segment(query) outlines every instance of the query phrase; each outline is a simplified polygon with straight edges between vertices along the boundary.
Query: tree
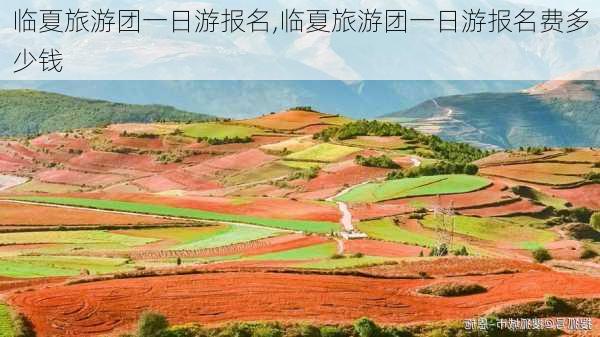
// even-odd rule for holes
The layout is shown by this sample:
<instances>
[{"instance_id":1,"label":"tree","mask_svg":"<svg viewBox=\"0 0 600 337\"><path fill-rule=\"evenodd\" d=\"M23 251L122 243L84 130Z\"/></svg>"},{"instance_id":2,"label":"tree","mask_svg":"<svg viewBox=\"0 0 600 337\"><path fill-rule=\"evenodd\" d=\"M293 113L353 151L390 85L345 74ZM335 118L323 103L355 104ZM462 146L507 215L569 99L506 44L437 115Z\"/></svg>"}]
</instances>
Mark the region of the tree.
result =
<instances>
[{"instance_id":1,"label":"tree","mask_svg":"<svg viewBox=\"0 0 600 337\"><path fill-rule=\"evenodd\" d=\"M168 320L161 314L155 312L147 311L141 314L138 325L137 337L160 337L165 331L169 326Z\"/></svg>"},{"instance_id":2,"label":"tree","mask_svg":"<svg viewBox=\"0 0 600 337\"><path fill-rule=\"evenodd\" d=\"M365 317L364 317L357 320L354 324L354 328L360 337L378 337L381 331L379 327L371 320Z\"/></svg>"},{"instance_id":3,"label":"tree","mask_svg":"<svg viewBox=\"0 0 600 337\"><path fill-rule=\"evenodd\" d=\"M466 164L464 168L464 173L468 175L475 175L479 172L479 168L477 165L473 164Z\"/></svg>"},{"instance_id":4,"label":"tree","mask_svg":"<svg viewBox=\"0 0 600 337\"><path fill-rule=\"evenodd\" d=\"M599 231L600 231L600 212L597 212L593 214L590 219L590 225L595 229Z\"/></svg>"}]
</instances>

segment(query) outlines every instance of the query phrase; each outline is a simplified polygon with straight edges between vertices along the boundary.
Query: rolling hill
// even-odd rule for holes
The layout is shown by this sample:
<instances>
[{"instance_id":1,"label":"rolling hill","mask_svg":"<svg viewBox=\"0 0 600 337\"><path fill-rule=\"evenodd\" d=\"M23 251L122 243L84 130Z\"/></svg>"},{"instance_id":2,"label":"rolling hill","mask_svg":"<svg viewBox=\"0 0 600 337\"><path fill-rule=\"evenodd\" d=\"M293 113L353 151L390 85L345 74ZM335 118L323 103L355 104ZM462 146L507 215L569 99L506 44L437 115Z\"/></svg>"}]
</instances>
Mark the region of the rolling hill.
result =
<instances>
[{"instance_id":1,"label":"rolling hill","mask_svg":"<svg viewBox=\"0 0 600 337\"><path fill-rule=\"evenodd\" d=\"M579 80L580 76L575 76L544 83L525 91L512 93L483 93L440 97L426 101L410 109L387 115L382 118L404 122L422 131L435 134L447 139L467 142L481 146L493 148L512 148L523 146L580 147L600 147L600 132L597 127L600 122L600 80ZM591 78L589 72L585 78Z\"/></svg>"},{"instance_id":2,"label":"rolling hill","mask_svg":"<svg viewBox=\"0 0 600 337\"><path fill-rule=\"evenodd\" d=\"M57 94L31 90L1 90L0 95L0 136L18 136L33 135L57 131L106 125L112 123L202 120L210 119L210 116L183 111L172 107L159 105L136 105L116 103L105 101L78 98Z\"/></svg>"},{"instance_id":3,"label":"rolling hill","mask_svg":"<svg viewBox=\"0 0 600 337\"><path fill-rule=\"evenodd\" d=\"M0 82L0 89L31 89L73 96L134 104L158 104L172 106L186 111L201 112L220 117L242 119L254 117L261 113L281 110L289 107L303 105L312 106L326 112L356 118L371 118L403 109L408 109L425 100L440 96L463 94L481 92L502 92L522 90L538 83L533 81L361 81L349 82L329 80L319 81L292 81L10 81ZM239 98L232 101L231 97Z\"/></svg>"}]
</instances>

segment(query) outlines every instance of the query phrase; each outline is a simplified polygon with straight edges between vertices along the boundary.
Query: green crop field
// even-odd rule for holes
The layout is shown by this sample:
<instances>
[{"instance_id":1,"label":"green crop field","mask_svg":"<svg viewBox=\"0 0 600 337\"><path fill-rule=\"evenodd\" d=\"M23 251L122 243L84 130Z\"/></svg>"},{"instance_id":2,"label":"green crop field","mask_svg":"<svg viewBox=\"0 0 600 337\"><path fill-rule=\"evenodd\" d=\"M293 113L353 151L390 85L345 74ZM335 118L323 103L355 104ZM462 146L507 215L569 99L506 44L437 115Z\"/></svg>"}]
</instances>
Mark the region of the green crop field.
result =
<instances>
[{"instance_id":1,"label":"green crop field","mask_svg":"<svg viewBox=\"0 0 600 337\"><path fill-rule=\"evenodd\" d=\"M516 248L521 248L525 243L529 246L536 246L551 242L556 239L556 234L549 231L538 229L523 225L519 225L504 219L494 218L483 218L463 216L454 216L454 229L456 233L473 237L481 240L501 242L510 242L514 244ZM430 215L421 221L424 227L435 229L442 220L436 219Z\"/></svg>"},{"instance_id":2,"label":"green crop field","mask_svg":"<svg viewBox=\"0 0 600 337\"><path fill-rule=\"evenodd\" d=\"M337 244L332 242L330 243L326 243L314 245L306 247L298 248L280 252L276 252L252 257L249 259L256 260L311 260L328 258L335 254L337 250Z\"/></svg>"},{"instance_id":3,"label":"green crop field","mask_svg":"<svg viewBox=\"0 0 600 337\"><path fill-rule=\"evenodd\" d=\"M56 276L72 276L80 274L83 269L87 270L92 274L99 274L130 270L134 266L126 264L127 259L121 258L108 258L94 257L72 256L16 256L18 257L4 258L0 258L0 275L5 277L28 278Z\"/></svg>"},{"instance_id":4,"label":"green crop field","mask_svg":"<svg viewBox=\"0 0 600 337\"><path fill-rule=\"evenodd\" d=\"M359 148L337 145L328 143L322 143L304 150L289 155L285 158L289 160L302 161L327 162L333 162L347 156L360 151Z\"/></svg>"},{"instance_id":5,"label":"green crop field","mask_svg":"<svg viewBox=\"0 0 600 337\"><path fill-rule=\"evenodd\" d=\"M200 123L187 125L182 129L185 136L195 138L205 137L215 139L223 139L226 137L248 137L264 132L257 128L249 126L211 122L207 122L205 123Z\"/></svg>"},{"instance_id":6,"label":"green crop field","mask_svg":"<svg viewBox=\"0 0 600 337\"><path fill-rule=\"evenodd\" d=\"M368 221L363 221L359 223L358 228L362 232L366 233L369 237L377 239L421 246L434 246L436 243L436 239L427 235L428 234L412 232L395 225L392 219L387 218Z\"/></svg>"},{"instance_id":7,"label":"green crop field","mask_svg":"<svg viewBox=\"0 0 600 337\"><path fill-rule=\"evenodd\" d=\"M318 233L328 233L339 229L339 224L333 222L300 220L263 218L253 216L219 213L186 208L180 208L158 205L130 202L92 199L60 197L48 197L32 196L30 197L14 197L15 200L81 207L88 208L146 214L187 218L205 220L219 221L252 224L275 228Z\"/></svg>"},{"instance_id":8,"label":"green crop field","mask_svg":"<svg viewBox=\"0 0 600 337\"><path fill-rule=\"evenodd\" d=\"M104 244L113 243L128 247L139 246L151 242L156 241L156 239L134 237L126 235L112 233L104 230L85 230L81 231L52 231L30 232L4 233L0 236L0 244L6 245L11 244L42 244L46 243L59 244Z\"/></svg>"},{"instance_id":9,"label":"green crop field","mask_svg":"<svg viewBox=\"0 0 600 337\"><path fill-rule=\"evenodd\" d=\"M14 337L13 323L12 318L12 314L10 308L6 304L0 303L0 337Z\"/></svg>"},{"instance_id":10,"label":"green crop field","mask_svg":"<svg viewBox=\"0 0 600 337\"><path fill-rule=\"evenodd\" d=\"M224 246L261 239L278 235L282 233L282 232L273 229L236 225L229 225L227 229L209 237L206 237L195 240L187 241L189 242L173 247L172 249L177 250L200 249L219 247Z\"/></svg>"},{"instance_id":11,"label":"green crop field","mask_svg":"<svg viewBox=\"0 0 600 337\"><path fill-rule=\"evenodd\" d=\"M454 194L470 192L484 188L492 183L483 177L466 175L441 175L439 176L429 176L414 178L407 178L363 185L359 186L336 198L338 201L362 203L383 201L409 197L433 195L446 194Z\"/></svg>"},{"instance_id":12,"label":"green crop field","mask_svg":"<svg viewBox=\"0 0 600 337\"><path fill-rule=\"evenodd\" d=\"M228 225L214 225L216 226L193 227L154 228L152 229L143 229L121 230L117 233L135 237L145 238L153 240L165 240L173 242L178 245L181 244L187 244L192 242L206 239L220 235L229 231L231 227Z\"/></svg>"}]
</instances>

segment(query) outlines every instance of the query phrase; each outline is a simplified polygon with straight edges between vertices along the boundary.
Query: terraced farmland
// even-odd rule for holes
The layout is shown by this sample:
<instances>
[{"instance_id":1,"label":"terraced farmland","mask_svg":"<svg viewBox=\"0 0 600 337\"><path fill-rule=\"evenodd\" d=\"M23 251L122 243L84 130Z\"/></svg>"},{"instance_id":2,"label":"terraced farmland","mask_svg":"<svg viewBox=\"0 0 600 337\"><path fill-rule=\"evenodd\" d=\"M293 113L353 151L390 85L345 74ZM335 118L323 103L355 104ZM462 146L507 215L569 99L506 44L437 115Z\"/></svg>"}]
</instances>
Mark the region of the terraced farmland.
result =
<instances>
[{"instance_id":1,"label":"terraced farmland","mask_svg":"<svg viewBox=\"0 0 600 337\"><path fill-rule=\"evenodd\" d=\"M14 337L14 332L13 328L12 315L10 308L6 304L0 303L0 337Z\"/></svg>"},{"instance_id":2,"label":"terraced farmland","mask_svg":"<svg viewBox=\"0 0 600 337\"><path fill-rule=\"evenodd\" d=\"M317 162L333 162L360 151L359 148L326 143L323 143L292 154L284 158L287 160Z\"/></svg>"},{"instance_id":3,"label":"terraced farmland","mask_svg":"<svg viewBox=\"0 0 600 337\"><path fill-rule=\"evenodd\" d=\"M268 227L293 230L322 233L328 233L337 229L338 225L334 223L313 221L285 220L280 220L240 215L226 214L190 209L163 206L130 202L91 199L75 198L47 197L19 197L13 199L18 200L51 204L71 206L137 213L148 214L206 220L230 222L237 222L260 225Z\"/></svg>"},{"instance_id":4,"label":"terraced farmland","mask_svg":"<svg viewBox=\"0 0 600 337\"><path fill-rule=\"evenodd\" d=\"M182 130L184 135L188 137L195 138L205 137L212 139L223 139L226 137L230 138L237 137L249 137L263 132L259 129L243 125L206 122L208 123L198 123L185 126Z\"/></svg>"},{"instance_id":5,"label":"terraced farmland","mask_svg":"<svg viewBox=\"0 0 600 337\"><path fill-rule=\"evenodd\" d=\"M415 178L407 178L387 181L380 183L371 183L360 186L353 189L335 199L339 201L358 203L377 202L402 198L435 195L466 193L482 189L490 185L490 181L484 178L476 176L460 175L440 175Z\"/></svg>"}]
</instances>

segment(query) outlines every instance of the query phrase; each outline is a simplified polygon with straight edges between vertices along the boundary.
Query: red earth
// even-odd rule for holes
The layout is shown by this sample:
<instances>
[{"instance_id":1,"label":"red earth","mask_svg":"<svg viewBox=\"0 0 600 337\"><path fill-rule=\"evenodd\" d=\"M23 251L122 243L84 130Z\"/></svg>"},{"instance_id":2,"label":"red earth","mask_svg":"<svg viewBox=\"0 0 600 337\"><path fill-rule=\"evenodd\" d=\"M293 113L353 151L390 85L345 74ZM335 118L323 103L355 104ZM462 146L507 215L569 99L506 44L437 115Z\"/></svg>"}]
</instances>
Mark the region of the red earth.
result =
<instances>
[{"instance_id":1,"label":"red earth","mask_svg":"<svg viewBox=\"0 0 600 337\"><path fill-rule=\"evenodd\" d=\"M355 164L352 162L346 163L342 166L342 164L336 164L335 169L329 169L325 168L316 178L312 179L303 186L306 191L315 191L337 187L341 189L345 186L355 185L363 182L378 178L385 177L388 171L387 169L367 167Z\"/></svg>"},{"instance_id":2,"label":"red earth","mask_svg":"<svg viewBox=\"0 0 600 337\"><path fill-rule=\"evenodd\" d=\"M125 177L112 174L102 174L60 169L51 169L49 170L41 171L36 176L37 179L43 182L61 184L66 184L80 186L102 186L111 185L125 180Z\"/></svg>"},{"instance_id":3,"label":"red earth","mask_svg":"<svg viewBox=\"0 0 600 337\"><path fill-rule=\"evenodd\" d=\"M0 226L61 226L104 225L108 224L115 225L139 225L143 224L150 225L171 223L174 221L158 217L112 213L92 210L78 209L71 208L67 211L61 207L46 206L0 201Z\"/></svg>"},{"instance_id":4,"label":"red earth","mask_svg":"<svg viewBox=\"0 0 600 337\"><path fill-rule=\"evenodd\" d=\"M265 154L264 152L258 149L252 149L246 151L214 159L208 160L203 163L204 165L218 169L229 170L241 170L254 168L270 162L275 161L277 157Z\"/></svg>"},{"instance_id":5,"label":"red earth","mask_svg":"<svg viewBox=\"0 0 600 337\"><path fill-rule=\"evenodd\" d=\"M528 214L533 214L542 212L546 207L546 206L535 204L528 200L522 200L504 205L490 207L478 208L462 209L458 211L463 215L476 216L486 217L501 216L506 216Z\"/></svg>"},{"instance_id":6,"label":"red earth","mask_svg":"<svg viewBox=\"0 0 600 337\"><path fill-rule=\"evenodd\" d=\"M455 282L469 282L483 285L488 289L486 293L462 297L444 298L418 295L415 290L442 280L412 279L385 279L353 276L309 275L282 273L231 272L115 280L75 285L50 287L11 295L7 301L29 317L40 336L104 336L133 329L141 311L150 310L164 313L172 324L181 324L191 322L214 324L230 321L310 321L320 323L349 323L360 317L366 316L384 324L410 323L472 318L505 304L541 299L549 293L559 296L600 297L600 278L547 271L531 271L522 273L451 278Z\"/></svg>"},{"instance_id":7,"label":"red earth","mask_svg":"<svg viewBox=\"0 0 600 337\"><path fill-rule=\"evenodd\" d=\"M397 257L417 257L421 252L425 255L429 255L429 249L420 247L384 241L380 241L365 239L358 240L350 240L344 242L344 252L352 254L357 253L361 253L368 256Z\"/></svg>"}]
</instances>

